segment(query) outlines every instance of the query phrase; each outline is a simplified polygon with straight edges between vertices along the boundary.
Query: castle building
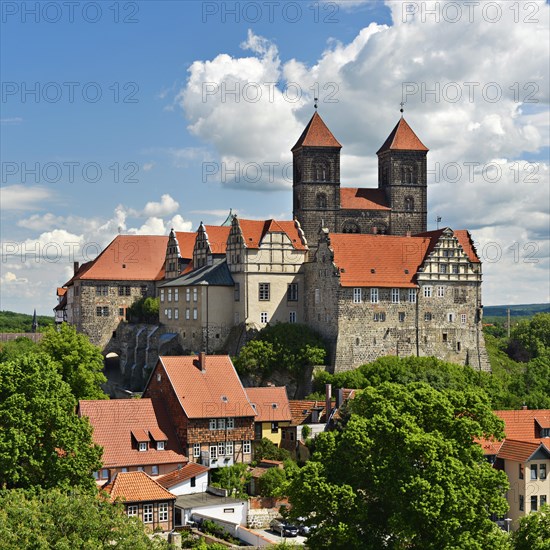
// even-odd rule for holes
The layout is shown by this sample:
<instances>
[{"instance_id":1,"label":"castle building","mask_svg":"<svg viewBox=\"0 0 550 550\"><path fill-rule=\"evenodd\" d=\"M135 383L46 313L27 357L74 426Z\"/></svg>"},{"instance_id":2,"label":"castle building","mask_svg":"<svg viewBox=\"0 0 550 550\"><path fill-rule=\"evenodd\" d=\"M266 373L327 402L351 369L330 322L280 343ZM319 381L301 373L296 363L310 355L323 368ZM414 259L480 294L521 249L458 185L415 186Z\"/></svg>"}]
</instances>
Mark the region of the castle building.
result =
<instances>
[{"instance_id":1,"label":"castle building","mask_svg":"<svg viewBox=\"0 0 550 550\"><path fill-rule=\"evenodd\" d=\"M119 248L138 236L118 236L97 259L81 267L66 285L67 319L103 347L110 343L128 304L142 295L157 295L160 301L159 330L177 337L184 352L236 353L246 341L247 333L277 322L305 323L321 333L329 344L329 368L333 371L353 369L382 355L433 356L482 370L490 369L482 333L481 264L468 231L445 228L427 232L427 149L402 116L378 152L378 188L340 187L340 144L316 111L293 148L293 220L243 220L231 213L221 227L200 225L196 233L171 232L168 237L143 237L136 251L134 266L120 260ZM142 346L150 350L149 336ZM135 349L140 348L137 333Z\"/></svg>"}]
</instances>

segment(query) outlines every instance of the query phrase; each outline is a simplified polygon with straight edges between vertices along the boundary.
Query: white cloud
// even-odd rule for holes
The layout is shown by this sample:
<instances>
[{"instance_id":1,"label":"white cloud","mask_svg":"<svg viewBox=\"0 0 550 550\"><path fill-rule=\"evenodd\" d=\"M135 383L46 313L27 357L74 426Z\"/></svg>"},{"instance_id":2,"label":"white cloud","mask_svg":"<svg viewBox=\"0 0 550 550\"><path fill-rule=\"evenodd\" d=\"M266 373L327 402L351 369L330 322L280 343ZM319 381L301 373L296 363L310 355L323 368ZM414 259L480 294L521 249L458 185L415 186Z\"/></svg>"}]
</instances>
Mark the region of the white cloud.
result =
<instances>
[{"instance_id":1,"label":"white cloud","mask_svg":"<svg viewBox=\"0 0 550 550\"><path fill-rule=\"evenodd\" d=\"M179 207L179 203L175 200L168 194L162 194L160 202L148 202L145 207L143 211L144 215L149 216L163 216L171 214L177 211Z\"/></svg>"},{"instance_id":2,"label":"white cloud","mask_svg":"<svg viewBox=\"0 0 550 550\"><path fill-rule=\"evenodd\" d=\"M146 172L152 170L155 165L155 163L153 162L143 163L142 170Z\"/></svg>"},{"instance_id":3,"label":"white cloud","mask_svg":"<svg viewBox=\"0 0 550 550\"><path fill-rule=\"evenodd\" d=\"M28 282L28 279L24 278L20 278L16 276L13 272L7 271L0 279L4 284L24 284Z\"/></svg>"},{"instance_id":4,"label":"white cloud","mask_svg":"<svg viewBox=\"0 0 550 550\"><path fill-rule=\"evenodd\" d=\"M39 186L33 186L29 187L23 185L17 184L0 188L0 203L3 210L39 210L43 208L43 202L53 199L53 192L46 188Z\"/></svg>"}]
</instances>

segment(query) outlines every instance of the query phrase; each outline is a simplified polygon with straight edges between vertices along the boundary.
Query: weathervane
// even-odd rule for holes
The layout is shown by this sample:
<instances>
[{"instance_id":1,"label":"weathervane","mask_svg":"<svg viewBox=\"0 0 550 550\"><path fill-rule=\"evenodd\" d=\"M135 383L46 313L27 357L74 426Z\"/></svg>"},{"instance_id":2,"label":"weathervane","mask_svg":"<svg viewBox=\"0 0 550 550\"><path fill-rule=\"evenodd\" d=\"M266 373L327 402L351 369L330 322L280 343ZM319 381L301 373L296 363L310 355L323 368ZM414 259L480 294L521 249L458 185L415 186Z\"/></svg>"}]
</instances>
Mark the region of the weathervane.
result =
<instances>
[{"instance_id":1,"label":"weathervane","mask_svg":"<svg viewBox=\"0 0 550 550\"><path fill-rule=\"evenodd\" d=\"M442 217L438 216L436 217L437 229L439 229L439 225L442 220Z\"/></svg>"},{"instance_id":2,"label":"weathervane","mask_svg":"<svg viewBox=\"0 0 550 550\"><path fill-rule=\"evenodd\" d=\"M318 98L316 97L314 97L314 107L316 111L318 107Z\"/></svg>"},{"instance_id":3,"label":"weathervane","mask_svg":"<svg viewBox=\"0 0 550 550\"><path fill-rule=\"evenodd\" d=\"M400 112L402 113L404 112L404 108L403 108L405 104L403 101L400 103L401 109L400 107Z\"/></svg>"}]
</instances>

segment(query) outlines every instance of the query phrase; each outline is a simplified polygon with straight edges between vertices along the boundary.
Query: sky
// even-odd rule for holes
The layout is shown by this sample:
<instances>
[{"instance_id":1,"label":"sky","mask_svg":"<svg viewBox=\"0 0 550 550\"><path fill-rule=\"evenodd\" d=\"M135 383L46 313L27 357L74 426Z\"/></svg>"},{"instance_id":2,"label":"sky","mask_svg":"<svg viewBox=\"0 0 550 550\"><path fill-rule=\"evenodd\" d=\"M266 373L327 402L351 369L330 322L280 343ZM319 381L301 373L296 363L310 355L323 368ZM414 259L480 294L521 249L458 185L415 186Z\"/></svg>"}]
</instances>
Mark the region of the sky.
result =
<instances>
[{"instance_id":1,"label":"sky","mask_svg":"<svg viewBox=\"0 0 550 550\"><path fill-rule=\"evenodd\" d=\"M200 223L221 224L231 209L244 219L292 219L291 148L312 115L316 96L319 112L342 146L341 185L377 188L377 151L399 119L402 102L408 123L428 148L428 229L445 226L470 230L484 266L483 304L487 305L549 302L550 202L549 167L549 4L544 1L304 1L218 2L171 1L111 2L1 2L1 195L0 309L52 315L56 289L70 278L74 262L91 260L118 234L168 234L170 229L195 230Z\"/></svg>"}]
</instances>

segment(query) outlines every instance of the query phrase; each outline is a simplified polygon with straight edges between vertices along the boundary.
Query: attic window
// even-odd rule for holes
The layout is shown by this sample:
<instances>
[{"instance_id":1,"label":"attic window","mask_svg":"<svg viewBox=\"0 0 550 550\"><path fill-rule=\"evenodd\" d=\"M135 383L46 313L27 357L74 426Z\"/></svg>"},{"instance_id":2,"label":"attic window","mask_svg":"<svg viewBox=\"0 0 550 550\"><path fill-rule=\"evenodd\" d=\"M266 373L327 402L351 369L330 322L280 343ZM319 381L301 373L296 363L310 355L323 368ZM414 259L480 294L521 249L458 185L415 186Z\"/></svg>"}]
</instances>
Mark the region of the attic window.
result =
<instances>
[{"instance_id":1,"label":"attic window","mask_svg":"<svg viewBox=\"0 0 550 550\"><path fill-rule=\"evenodd\" d=\"M277 403L272 403L272 407L273 409L277 409L278 406Z\"/></svg>"},{"instance_id":2,"label":"attic window","mask_svg":"<svg viewBox=\"0 0 550 550\"><path fill-rule=\"evenodd\" d=\"M156 449L159 450L165 450L165 442L163 441L157 441L156 444Z\"/></svg>"},{"instance_id":3,"label":"attic window","mask_svg":"<svg viewBox=\"0 0 550 550\"><path fill-rule=\"evenodd\" d=\"M148 449L148 443L146 442L139 442L138 446L138 450L141 452L149 450Z\"/></svg>"},{"instance_id":4,"label":"attic window","mask_svg":"<svg viewBox=\"0 0 550 550\"><path fill-rule=\"evenodd\" d=\"M122 268L126 268L126 264L122 264Z\"/></svg>"},{"instance_id":5,"label":"attic window","mask_svg":"<svg viewBox=\"0 0 550 550\"><path fill-rule=\"evenodd\" d=\"M228 397L226 396L221 396L221 400L224 402L228 402Z\"/></svg>"},{"instance_id":6,"label":"attic window","mask_svg":"<svg viewBox=\"0 0 550 550\"><path fill-rule=\"evenodd\" d=\"M405 274L409 274L409 271L410 270L406 269L404 270Z\"/></svg>"},{"instance_id":7,"label":"attic window","mask_svg":"<svg viewBox=\"0 0 550 550\"><path fill-rule=\"evenodd\" d=\"M373 267L371 270L371 273L376 273L376 271Z\"/></svg>"}]
</instances>

